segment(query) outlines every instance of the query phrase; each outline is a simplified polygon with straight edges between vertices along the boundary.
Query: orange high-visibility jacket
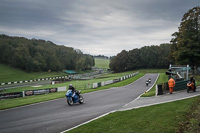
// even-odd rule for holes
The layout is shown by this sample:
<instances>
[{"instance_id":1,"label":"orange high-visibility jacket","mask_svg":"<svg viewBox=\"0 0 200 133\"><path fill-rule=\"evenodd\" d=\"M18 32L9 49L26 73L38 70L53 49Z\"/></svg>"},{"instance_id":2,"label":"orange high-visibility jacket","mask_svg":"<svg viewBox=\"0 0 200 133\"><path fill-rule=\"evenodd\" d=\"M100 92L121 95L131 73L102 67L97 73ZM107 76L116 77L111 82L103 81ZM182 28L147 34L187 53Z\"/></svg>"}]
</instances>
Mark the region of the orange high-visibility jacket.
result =
<instances>
[{"instance_id":1,"label":"orange high-visibility jacket","mask_svg":"<svg viewBox=\"0 0 200 133\"><path fill-rule=\"evenodd\" d=\"M175 86L175 82L173 78L170 78L168 82L169 87L174 87Z\"/></svg>"}]
</instances>

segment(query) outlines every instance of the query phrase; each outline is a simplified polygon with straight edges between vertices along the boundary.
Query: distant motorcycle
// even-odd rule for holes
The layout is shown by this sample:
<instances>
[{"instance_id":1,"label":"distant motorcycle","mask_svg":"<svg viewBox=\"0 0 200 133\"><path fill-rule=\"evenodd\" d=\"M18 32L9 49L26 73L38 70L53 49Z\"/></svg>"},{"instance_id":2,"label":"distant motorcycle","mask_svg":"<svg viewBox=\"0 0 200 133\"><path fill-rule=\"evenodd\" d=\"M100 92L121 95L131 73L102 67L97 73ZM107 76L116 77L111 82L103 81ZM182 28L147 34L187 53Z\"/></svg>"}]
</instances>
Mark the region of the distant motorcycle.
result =
<instances>
[{"instance_id":1,"label":"distant motorcycle","mask_svg":"<svg viewBox=\"0 0 200 133\"><path fill-rule=\"evenodd\" d=\"M151 82L151 78L149 78L149 85Z\"/></svg>"},{"instance_id":2,"label":"distant motorcycle","mask_svg":"<svg viewBox=\"0 0 200 133\"><path fill-rule=\"evenodd\" d=\"M149 82L149 80L146 81L146 86L148 86Z\"/></svg>"},{"instance_id":3,"label":"distant motorcycle","mask_svg":"<svg viewBox=\"0 0 200 133\"><path fill-rule=\"evenodd\" d=\"M78 103L83 104L84 100L82 95L80 95L81 91L80 89L80 91L76 91L74 97L72 97L73 93L72 90L68 90L66 93L67 102L71 107L74 103Z\"/></svg>"}]
</instances>

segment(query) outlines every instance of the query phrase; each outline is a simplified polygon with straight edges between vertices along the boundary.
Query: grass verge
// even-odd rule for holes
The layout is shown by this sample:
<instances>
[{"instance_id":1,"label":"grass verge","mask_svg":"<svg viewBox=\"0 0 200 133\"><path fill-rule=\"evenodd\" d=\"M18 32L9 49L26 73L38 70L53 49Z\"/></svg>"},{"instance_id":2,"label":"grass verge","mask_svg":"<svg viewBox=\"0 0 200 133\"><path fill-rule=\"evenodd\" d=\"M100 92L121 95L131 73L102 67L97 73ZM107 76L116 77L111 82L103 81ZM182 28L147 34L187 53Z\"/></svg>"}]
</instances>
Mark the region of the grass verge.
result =
<instances>
[{"instance_id":1,"label":"grass verge","mask_svg":"<svg viewBox=\"0 0 200 133\"><path fill-rule=\"evenodd\" d=\"M198 86L200 86L200 75L196 75L194 76L195 78L197 87Z\"/></svg>"},{"instance_id":2,"label":"grass verge","mask_svg":"<svg viewBox=\"0 0 200 133\"><path fill-rule=\"evenodd\" d=\"M191 104L191 108L190 109L187 113L185 118L181 123L180 121L180 126L179 131L176 132L181 133L199 133L200 131L200 97L198 100Z\"/></svg>"},{"instance_id":3,"label":"grass verge","mask_svg":"<svg viewBox=\"0 0 200 133\"><path fill-rule=\"evenodd\" d=\"M112 113L106 116L79 127L68 132L71 133L89 133L87 132L93 133L97 133L95 132L102 133L104 132L109 133L120 133L124 132L131 133L163 133L173 133L177 131L179 131L180 126L179 124L180 122L185 120L186 113L189 111L193 103L198 104L194 102L198 100L199 100L200 96L192 98L178 101L162 104L136 109L125 111Z\"/></svg>"},{"instance_id":4,"label":"grass verge","mask_svg":"<svg viewBox=\"0 0 200 133\"><path fill-rule=\"evenodd\" d=\"M100 68L104 68L109 69L109 65L110 61L111 60L107 59L93 58L95 59L95 67Z\"/></svg>"},{"instance_id":5,"label":"grass verge","mask_svg":"<svg viewBox=\"0 0 200 133\"><path fill-rule=\"evenodd\" d=\"M50 77L63 76L65 75L66 77L66 74L62 72L33 72L29 73L13 67L7 65L1 64L0 65L0 83L4 83L9 82L19 81L32 80L36 79Z\"/></svg>"}]
</instances>

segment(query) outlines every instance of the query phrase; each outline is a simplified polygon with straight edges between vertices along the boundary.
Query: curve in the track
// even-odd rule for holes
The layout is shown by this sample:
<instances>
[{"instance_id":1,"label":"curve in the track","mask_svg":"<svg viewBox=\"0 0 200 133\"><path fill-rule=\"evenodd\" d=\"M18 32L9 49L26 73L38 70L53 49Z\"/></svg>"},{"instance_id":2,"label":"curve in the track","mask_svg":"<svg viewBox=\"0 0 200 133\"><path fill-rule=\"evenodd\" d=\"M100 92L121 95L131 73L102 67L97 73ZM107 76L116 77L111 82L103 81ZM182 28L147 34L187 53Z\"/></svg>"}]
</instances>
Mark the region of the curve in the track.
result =
<instances>
[{"instance_id":1,"label":"curve in the track","mask_svg":"<svg viewBox=\"0 0 200 133\"><path fill-rule=\"evenodd\" d=\"M13 109L2 111L0 111L0 132L5 133L11 133L13 132L18 133L22 132L35 133L42 133L46 132L51 133L60 132L95 118L99 116L109 112L117 109L130 102L136 98L153 85L158 75L159 74L147 74L135 82L128 85L122 87L118 87L94 92L85 94L83 94L84 100L84 104L80 105L81 104L76 104L72 106L68 106L65 98L63 98L51 101ZM152 78L152 82L147 88L145 82L147 78Z\"/></svg>"}]
</instances>

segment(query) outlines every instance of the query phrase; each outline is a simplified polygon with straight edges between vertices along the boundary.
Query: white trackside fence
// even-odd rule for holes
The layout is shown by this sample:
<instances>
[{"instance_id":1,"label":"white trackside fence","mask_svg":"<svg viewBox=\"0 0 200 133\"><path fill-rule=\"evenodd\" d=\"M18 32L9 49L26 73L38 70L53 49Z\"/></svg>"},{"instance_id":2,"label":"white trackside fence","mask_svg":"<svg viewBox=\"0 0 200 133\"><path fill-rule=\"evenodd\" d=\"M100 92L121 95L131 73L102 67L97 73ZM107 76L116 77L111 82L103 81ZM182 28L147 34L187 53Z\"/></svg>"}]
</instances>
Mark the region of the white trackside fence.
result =
<instances>
[{"instance_id":1,"label":"white trackside fence","mask_svg":"<svg viewBox=\"0 0 200 133\"><path fill-rule=\"evenodd\" d=\"M116 79L105 81L94 83L88 83L85 85L85 89L91 89L91 88L95 89L95 88L107 85L118 82L125 80L134 76L140 73L138 72L140 71L133 73L129 75L124 76L118 79Z\"/></svg>"}]
</instances>

